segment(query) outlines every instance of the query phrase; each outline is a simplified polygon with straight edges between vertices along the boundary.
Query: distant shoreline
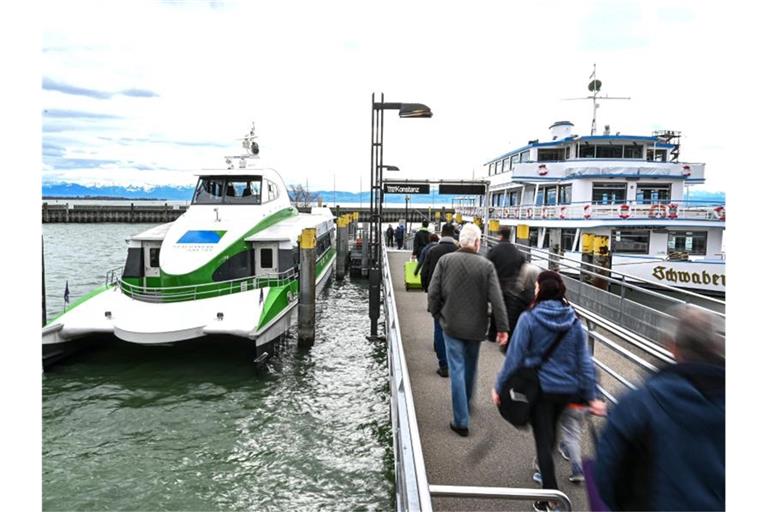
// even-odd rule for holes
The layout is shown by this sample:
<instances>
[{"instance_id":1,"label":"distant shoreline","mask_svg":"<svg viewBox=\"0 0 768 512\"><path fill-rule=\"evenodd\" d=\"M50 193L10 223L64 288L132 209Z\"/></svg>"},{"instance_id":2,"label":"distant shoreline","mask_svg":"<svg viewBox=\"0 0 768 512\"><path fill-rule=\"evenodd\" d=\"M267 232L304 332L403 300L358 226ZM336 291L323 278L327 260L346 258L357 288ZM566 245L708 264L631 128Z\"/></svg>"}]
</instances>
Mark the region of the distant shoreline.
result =
<instances>
[{"instance_id":1,"label":"distant shoreline","mask_svg":"<svg viewBox=\"0 0 768 512\"><path fill-rule=\"evenodd\" d=\"M89 200L112 201L168 201L164 198L137 198L114 196L86 195L88 196L42 196L42 200Z\"/></svg>"}]
</instances>

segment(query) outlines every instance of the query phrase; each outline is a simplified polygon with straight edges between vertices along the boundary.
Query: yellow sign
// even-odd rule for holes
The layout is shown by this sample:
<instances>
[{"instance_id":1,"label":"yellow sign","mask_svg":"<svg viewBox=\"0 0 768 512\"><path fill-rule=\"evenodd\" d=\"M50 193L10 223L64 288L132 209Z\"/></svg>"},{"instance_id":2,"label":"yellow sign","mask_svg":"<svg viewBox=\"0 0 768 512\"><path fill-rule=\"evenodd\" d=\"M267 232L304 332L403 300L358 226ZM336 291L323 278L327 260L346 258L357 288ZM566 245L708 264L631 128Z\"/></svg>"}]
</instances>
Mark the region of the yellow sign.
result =
<instances>
[{"instance_id":1,"label":"yellow sign","mask_svg":"<svg viewBox=\"0 0 768 512\"><path fill-rule=\"evenodd\" d=\"M524 224L521 224L516 226L516 237L518 240L521 239L525 240L529 239L529 226Z\"/></svg>"},{"instance_id":2,"label":"yellow sign","mask_svg":"<svg viewBox=\"0 0 768 512\"><path fill-rule=\"evenodd\" d=\"M594 235L592 244L593 248L593 254L601 254L601 251L604 250L607 252L609 248L609 237L606 236Z\"/></svg>"},{"instance_id":3,"label":"yellow sign","mask_svg":"<svg viewBox=\"0 0 768 512\"><path fill-rule=\"evenodd\" d=\"M491 219L489 222L489 232L492 233L498 233L500 227L500 223L498 219Z\"/></svg>"},{"instance_id":4,"label":"yellow sign","mask_svg":"<svg viewBox=\"0 0 768 512\"><path fill-rule=\"evenodd\" d=\"M446 212L446 220L447 222L451 222L452 221L454 216L453 213L448 212L447 214Z\"/></svg>"},{"instance_id":5,"label":"yellow sign","mask_svg":"<svg viewBox=\"0 0 768 512\"><path fill-rule=\"evenodd\" d=\"M301 233L300 240L300 249L312 249L316 247L316 228L304 228Z\"/></svg>"},{"instance_id":6,"label":"yellow sign","mask_svg":"<svg viewBox=\"0 0 768 512\"><path fill-rule=\"evenodd\" d=\"M594 235L590 233L582 233L581 246L582 253L592 253L593 249Z\"/></svg>"}]
</instances>

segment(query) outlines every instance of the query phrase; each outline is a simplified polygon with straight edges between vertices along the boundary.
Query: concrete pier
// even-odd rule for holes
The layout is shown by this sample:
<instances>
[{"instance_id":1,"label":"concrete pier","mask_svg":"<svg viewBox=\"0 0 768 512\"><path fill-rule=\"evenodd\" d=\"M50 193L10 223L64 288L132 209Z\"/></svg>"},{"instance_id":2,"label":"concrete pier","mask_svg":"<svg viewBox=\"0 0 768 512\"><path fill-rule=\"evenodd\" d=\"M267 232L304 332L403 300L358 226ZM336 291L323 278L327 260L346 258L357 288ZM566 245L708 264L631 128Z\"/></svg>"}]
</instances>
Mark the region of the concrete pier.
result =
<instances>
[{"instance_id":1,"label":"concrete pier","mask_svg":"<svg viewBox=\"0 0 768 512\"><path fill-rule=\"evenodd\" d=\"M532 462L535 456L532 431L520 431L505 422L491 402L490 394L504 357L495 343L483 342L480 351L477 382L471 410L470 433L466 438L460 437L448 428L452 415L450 388L450 380L436 375L437 361L433 348L433 320L426 310L427 296L423 291L406 291L404 285L403 266L410 256L405 252L389 252L388 255L396 298L397 309L411 382L421 443L430 485L457 485L530 488L539 489L539 485L532 480ZM519 501L467 498L432 498L434 510L531 510L531 501ZM554 456L559 488L571 498L574 510L584 510L588 507L583 486L568 482L570 465L556 452Z\"/></svg>"}]
</instances>

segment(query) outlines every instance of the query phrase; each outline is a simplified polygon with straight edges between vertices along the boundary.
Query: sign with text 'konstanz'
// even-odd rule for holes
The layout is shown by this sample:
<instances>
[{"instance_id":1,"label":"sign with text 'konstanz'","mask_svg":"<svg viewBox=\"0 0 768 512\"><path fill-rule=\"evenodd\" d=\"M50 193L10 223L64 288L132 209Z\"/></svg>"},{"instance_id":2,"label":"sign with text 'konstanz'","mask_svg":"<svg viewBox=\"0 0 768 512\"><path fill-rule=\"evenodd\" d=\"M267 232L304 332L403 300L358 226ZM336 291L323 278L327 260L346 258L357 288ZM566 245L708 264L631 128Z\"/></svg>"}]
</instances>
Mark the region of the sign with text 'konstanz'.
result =
<instances>
[{"instance_id":1,"label":"sign with text 'konstanz'","mask_svg":"<svg viewBox=\"0 0 768 512\"><path fill-rule=\"evenodd\" d=\"M430 186L428 182L385 182L383 185L385 194L430 194Z\"/></svg>"}]
</instances>

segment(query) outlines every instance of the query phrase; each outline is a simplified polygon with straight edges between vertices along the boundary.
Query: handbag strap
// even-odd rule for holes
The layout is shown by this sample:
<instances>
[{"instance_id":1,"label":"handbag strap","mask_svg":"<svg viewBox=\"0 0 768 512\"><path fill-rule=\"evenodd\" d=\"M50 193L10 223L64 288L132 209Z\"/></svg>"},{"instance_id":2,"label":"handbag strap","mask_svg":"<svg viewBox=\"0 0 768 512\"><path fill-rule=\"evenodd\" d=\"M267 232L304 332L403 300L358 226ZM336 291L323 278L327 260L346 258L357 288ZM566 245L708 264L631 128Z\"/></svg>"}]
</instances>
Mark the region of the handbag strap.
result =
<instances>
[{"instance_id":1,"label":"handbag strap","mask_svg":"<svg viewBox=\"0 0 768 512\"><path fill-rule=\"evenodd\" d=\"M541 363L537 366L541 367L551 356L557 348L563 339L565 335L578 321L578 316L572 323L569 327L559 333L554 341L547 349L542 356Z\"/></svg>"}]
</instances>

